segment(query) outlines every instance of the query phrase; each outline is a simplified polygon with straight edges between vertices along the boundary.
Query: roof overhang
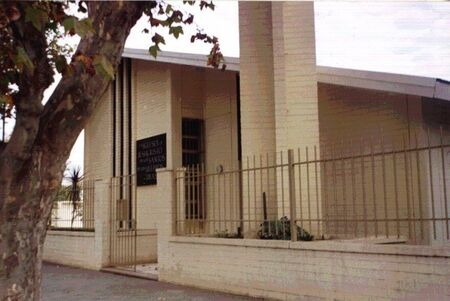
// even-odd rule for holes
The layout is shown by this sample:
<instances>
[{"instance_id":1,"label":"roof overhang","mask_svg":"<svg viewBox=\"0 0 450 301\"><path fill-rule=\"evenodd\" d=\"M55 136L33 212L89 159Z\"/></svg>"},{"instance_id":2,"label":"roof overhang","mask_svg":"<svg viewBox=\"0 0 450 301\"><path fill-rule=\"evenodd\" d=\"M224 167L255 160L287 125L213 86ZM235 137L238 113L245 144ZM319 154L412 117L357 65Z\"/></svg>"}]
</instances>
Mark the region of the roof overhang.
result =
<instances>
[{"instance_id":1,"label":"roof overhang","mask_svg":"<svg viewBox=\"0 0 450 301\"><path fill-rule=\"evenodd\" d=\"M450 100L450 82L439 79L426 77L407 75L379 72L356 70L321 66L317 66L318 81L324 83L360 88L383 91L434 98L446 100Z\"/></svg>"},{"instance_id":2,"label":"roof overhang","mask_svg":"<svg viewBox=\"0 0 450 301\"><path fill-rule=\"evenodd\" d=\"M408 75L359 70L321 66L317 66L317 70L318 82L352 87L382 91L412 95L445 100L450 100L450 82L435 78ZM159 53L156 59L149 54L148 50L126 48L123 53L123 57L142 60L199 67L210 68L206 63L208 59L206 55L164 51ZM239 72L239 58L233 57L225 57L226 70Z\"/></svg>"},{"instance_id":3,"label":"roof overhang","mask_svg":"<svg viewBox=\"0 0 450 301\"><path fill-rule=\"evenodd\" d=\"M150 55L148 50L140 49L135 49L125 48L122 56L128 58L166 63L184 65L200 67L207 68L214 68L207 65L207 55L184 53L164 51L159 53L156 59ZM224 57L224 61L226 65L226 70L231 71L239 71L239 59L234 57Z\"/></svg>"}]
</instances>

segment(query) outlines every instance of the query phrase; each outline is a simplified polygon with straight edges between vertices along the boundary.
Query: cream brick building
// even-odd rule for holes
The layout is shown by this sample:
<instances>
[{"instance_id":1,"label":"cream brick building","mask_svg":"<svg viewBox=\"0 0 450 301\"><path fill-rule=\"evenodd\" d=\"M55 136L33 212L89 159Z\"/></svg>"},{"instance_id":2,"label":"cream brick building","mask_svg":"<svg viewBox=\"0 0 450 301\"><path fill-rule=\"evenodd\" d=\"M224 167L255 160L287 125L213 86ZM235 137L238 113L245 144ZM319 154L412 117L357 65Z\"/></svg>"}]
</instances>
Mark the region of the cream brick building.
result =
<instances>
[{"instance_id":1,"label":"cream brick building","mask_svg":"<svg viewBox=\"0 0 450 301\"><path fill-rule=\"evenodd\" d=\"M310 2L241 2L239 6L240 30L240 58L226 58L228 69L224 72L205 67L205 56L164 52L155 60L144 50L126 49L116 78L85 129L85 171L91 179L102 179L96 192L95 233L74 234L50 231L46 246L46 259L93 268L158 261L160 280L249 295L288 300L341 300L416 299L443 300L450 297L449 195L450 181L450 84L439 79L317 66L315 56L314 5ZM264 225L277 225L275 221L285 216L316 237L314 242L259 240ZM137 148L141 140L163 145L164 160L147 154L146 161L139 161L144 154ZM143 166L147 176L154 177L156 168L156 183L140 185L138 167L158 159L157 163ZM89 259L76 257L83 244L88 244Z\"/></svg>"}]
</instances>

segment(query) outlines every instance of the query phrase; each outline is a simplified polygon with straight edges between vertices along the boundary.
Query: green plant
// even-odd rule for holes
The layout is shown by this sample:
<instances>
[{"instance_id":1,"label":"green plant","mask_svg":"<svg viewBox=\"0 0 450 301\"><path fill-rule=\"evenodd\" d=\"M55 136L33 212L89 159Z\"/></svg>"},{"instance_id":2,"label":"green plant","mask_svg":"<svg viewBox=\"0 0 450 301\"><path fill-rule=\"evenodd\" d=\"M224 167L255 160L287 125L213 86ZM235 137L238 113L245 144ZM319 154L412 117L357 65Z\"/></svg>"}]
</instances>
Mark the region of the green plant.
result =
<instances>
[{"instance_id":1,"label":"green plant","mask_svg":"<svg viewBox=\"0 0 450 301\"><path fill-rule=\"evenodd\" d=\"M277 220L265 221L260 225L260 229L257 234L260 239L275 240L291 240L291 227L290 220L285 216ZM314 236L299 226L297 224L297 240L304 241L310 241L314 239Z\"/></svg>"},{"instance_id":2,"label":"green plant","mask_svg":"<svg viewBox=\"0 0 450 301\"><path fill-rule=\"evenodd\" d=\"M65 189L65 197L70 203L72 207L71 228L73 228L73 224L76 217L81 217L83 212L82 211L82 192L81 183L84 178L79 167L72 167L68 172L68 176L65 177L69 181L69 185Z\"/></svg>"}]
</instances>

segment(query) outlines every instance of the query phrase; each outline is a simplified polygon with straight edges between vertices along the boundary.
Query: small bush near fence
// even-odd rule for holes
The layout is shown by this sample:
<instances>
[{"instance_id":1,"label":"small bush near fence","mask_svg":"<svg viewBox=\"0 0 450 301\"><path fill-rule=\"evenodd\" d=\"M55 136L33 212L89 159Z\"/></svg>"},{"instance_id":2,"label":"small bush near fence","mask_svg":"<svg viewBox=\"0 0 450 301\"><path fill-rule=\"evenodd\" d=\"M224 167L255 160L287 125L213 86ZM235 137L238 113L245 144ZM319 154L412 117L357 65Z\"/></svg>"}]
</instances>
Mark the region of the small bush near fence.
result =
<instances>
[{"instance_id":1,"label":"small bush near fence","mask_svg":"<svg viewBox=\"0 0 450 301\"><path fill-rule=\"evenodd\" d=\"M291 229L290 220L285 216L277 220L269 221L265 221L260 225L260 229L258 232L258 236L260 239L273 240L291 240ZM304 241L310 241L314 239L314 236L299 226L297 224L297 240Z\"/></svg>"}]
</instances>

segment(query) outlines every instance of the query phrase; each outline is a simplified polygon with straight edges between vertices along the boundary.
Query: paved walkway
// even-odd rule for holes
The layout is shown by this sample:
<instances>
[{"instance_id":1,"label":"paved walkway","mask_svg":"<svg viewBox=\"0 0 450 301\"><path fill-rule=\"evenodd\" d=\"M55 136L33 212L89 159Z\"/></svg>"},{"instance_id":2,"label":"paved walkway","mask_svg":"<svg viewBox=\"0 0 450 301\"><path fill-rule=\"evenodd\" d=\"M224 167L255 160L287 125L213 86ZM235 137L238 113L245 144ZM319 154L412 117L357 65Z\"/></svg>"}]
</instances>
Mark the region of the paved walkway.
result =
<instances>
[{"instance_id":1,"label":"paved walkway","mask_svg":"<svg viewBox=\"0 0 450 301\"><path fill-rule=\"evenodd\" d=\"M202 301L206 300L223 301L256 300L254 299L224 294L159 282L94 271L47 264L43 265L43 301L86 301L97 300L120 301L124 300L131 301L139 301L143 300L150 301L176 301L189 300Z\"/></svg>"}]
</instances>

